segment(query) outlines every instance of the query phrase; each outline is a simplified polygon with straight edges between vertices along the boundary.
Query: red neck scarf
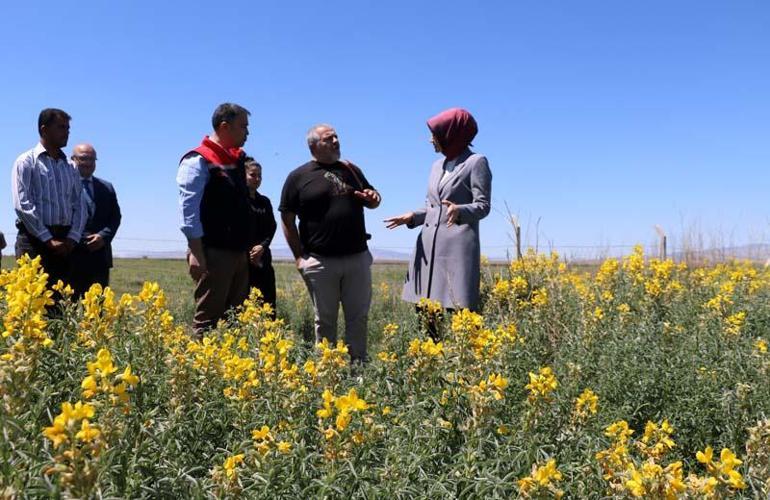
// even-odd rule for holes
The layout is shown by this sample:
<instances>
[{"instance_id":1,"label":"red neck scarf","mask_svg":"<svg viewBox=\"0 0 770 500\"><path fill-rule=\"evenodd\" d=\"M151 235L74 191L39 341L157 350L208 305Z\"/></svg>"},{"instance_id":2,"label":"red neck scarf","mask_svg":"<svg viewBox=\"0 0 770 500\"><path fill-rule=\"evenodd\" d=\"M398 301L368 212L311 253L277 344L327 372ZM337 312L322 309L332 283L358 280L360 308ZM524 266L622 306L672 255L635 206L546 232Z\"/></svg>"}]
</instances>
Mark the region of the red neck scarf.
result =
<instances>
[{"instance_id":1,"label":"red neck scarf","mask_svg":"<svg viewBox=\"0 0 770 500\"><path fill-rule=\"evenodd\" d=\"M467 111L461 108L451 108L440 113L427 121L428 126L441 147L443 153L448 160L452 160L461 154L471 143L478 131L478 127L476 122L472 115Z\"/></svg>"},{"instance_id":2,"label":"red neck scarf","mask_svg":"<svg viewBox=\"0 0 770 500\"><path fill-rule=\"evenodd\" d=\"M226 149L206 136L202 141L201 145L193 150L193 151L198 153L211 163L218 166L235 165L243 152L241 148L234 148Z\"/></svg>"}]
</instances>

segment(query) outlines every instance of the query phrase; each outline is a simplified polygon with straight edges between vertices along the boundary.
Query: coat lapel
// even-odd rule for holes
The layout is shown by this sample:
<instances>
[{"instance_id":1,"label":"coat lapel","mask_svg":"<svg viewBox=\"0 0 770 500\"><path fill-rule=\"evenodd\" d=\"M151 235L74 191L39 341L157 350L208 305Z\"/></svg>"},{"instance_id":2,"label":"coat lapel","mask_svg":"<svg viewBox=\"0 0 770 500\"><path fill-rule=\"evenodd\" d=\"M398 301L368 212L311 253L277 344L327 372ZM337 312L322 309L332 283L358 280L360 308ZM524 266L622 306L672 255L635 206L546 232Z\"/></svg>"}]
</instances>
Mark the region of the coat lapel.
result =
<instances>
[{"instance_id":1,"label":"coat lapel","mask_svg":"<svg viewBox=\"0 0 770 500\"><path fill-rule=\"evenodd\" d=\"M429 182L429 193L437 199L439 199L439 184L441 176L443 169L443 161L436 161L431 171Z\"/></svg>"},{"instance_id":2,"label":"coat lapel","mask_svg":"<svg viewBox=\"0 0 770 500\"><path fill-rule=\"evenodd\" d=\"M459 155L457 164L455 166L453 174L453 178L442 184L440 184L441 175L443 168L443 164L439 170L439 174L436 183L437 189L437 193L442 200L450 185L452 185L459 178L462 171L465 168L467 160L473 153L467 148Z\"/></svg>"}]
</instances>

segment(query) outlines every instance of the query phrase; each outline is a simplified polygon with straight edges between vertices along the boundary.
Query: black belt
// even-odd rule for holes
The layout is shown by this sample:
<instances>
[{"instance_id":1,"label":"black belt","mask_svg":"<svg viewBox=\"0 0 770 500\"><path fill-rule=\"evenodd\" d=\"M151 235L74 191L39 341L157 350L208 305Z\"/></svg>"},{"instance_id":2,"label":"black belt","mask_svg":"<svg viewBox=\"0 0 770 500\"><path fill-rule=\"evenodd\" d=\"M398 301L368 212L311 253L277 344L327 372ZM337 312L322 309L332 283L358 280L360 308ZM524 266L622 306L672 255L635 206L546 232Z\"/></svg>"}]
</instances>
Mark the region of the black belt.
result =
<instances>
[{"instance_id":1,"label":"black belt","mask_svg":"<svg viewBox=\"0 0 770 500\"><path fill-rule=\"evenodd\" d=\"M65 238L69 233L71 229L71 225L47 225L45 226L54 238ZM31 237L36 238L26 227L20 220L16 220L16 226L19 232L23 233Z\"/></svg>"}]
</instances>

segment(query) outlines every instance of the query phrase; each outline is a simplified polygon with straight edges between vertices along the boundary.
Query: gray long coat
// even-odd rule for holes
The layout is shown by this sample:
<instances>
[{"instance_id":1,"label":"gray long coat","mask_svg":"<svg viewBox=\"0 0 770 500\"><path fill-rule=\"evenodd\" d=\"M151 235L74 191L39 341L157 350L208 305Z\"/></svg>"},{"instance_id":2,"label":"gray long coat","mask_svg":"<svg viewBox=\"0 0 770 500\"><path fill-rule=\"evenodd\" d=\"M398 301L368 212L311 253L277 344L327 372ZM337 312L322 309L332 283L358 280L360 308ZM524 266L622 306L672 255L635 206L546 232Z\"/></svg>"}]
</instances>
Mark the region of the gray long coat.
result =
<instances>
[{"instance_id":1,"label":"gray long coat","mask_svg":"<svg viewBox=\"0 0 770 500\"><path fill-rule=\"evenodd\" d=\"M479 303L480 261L479 221L489 214L491 199L491 174L486 157L466 149L458 158L453 177L440 186L445 159L436 160L431 169L425 207L415 211L410 228L422 226L408 269L402 295L403 300L415 303L422 298L437 300L446 308L463 308L476 309ZM446 207L441 204L441 200L448 200L458 205L461 212L457 221L452 227L447 227Z\"/></svg>"}]
</instances>

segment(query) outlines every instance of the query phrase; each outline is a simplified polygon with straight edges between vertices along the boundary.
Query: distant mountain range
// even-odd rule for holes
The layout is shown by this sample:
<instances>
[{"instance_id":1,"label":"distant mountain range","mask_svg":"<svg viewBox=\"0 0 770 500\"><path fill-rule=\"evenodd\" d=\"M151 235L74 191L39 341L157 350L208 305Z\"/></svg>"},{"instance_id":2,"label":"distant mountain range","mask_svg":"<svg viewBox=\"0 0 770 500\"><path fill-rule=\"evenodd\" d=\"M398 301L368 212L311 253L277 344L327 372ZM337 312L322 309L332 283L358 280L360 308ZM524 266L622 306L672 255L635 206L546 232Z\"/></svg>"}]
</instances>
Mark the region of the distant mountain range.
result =
<instances>
[{"instance_id":1,"label":"distant mountain range","mask_svg":"<svg viewBox=\"0 0 770 500\"><path fill-rule=\"evenodd\" d=\"M187 256L185 251L123 251L115 250L115 257L120 258L136 258L159 259L183 259ZM410 255L406 253L383 249L371 248L370 250L373 256L376 261L385 261L404 262L408 261ZM292 260L292 256L288 248L278 248L273 250L273 259L281 261L288 261Z\"/></svg>"},{"instance_id":2,"label":"distant mountain range","mask_svg":"<svg viewBox=\"0 0 770 500\"><path fill-rule=\"evenodd\" d=\"M687 259L693 259L715 261L733 259L750 260L758 262L764 262L770 259L770 244L748 244L746 245L698 250L677 251L669 254L674 260L679 261ZM115 256L119 258L177 259L185 259L185 251L115 251ZM370 248L375 261L386 262L407 262L410 257L409 253L402 252L385 249ZM289 248L278 248L273 250L273 256L275 260L282 261L292 260ZM572 262L589 261L593 262L597 259L585 258L571 258ZM492 261L505 260L493 258Z\"/></svg>"},{"instance_id":3,"label":"distant mountain range","mask_svg":"<svg viewBox=\"0 0 770 500\"><path fill-rule=\"evenodd\" d=\"M770 259L770 244L748 244L746 245L698 250L693 250L679 251L672 254L673 260L682 260L686 258L694 258L715 261L727 260L731 259L748 260L760 262L764 262Z\"/></svg>"}]
</instances>

